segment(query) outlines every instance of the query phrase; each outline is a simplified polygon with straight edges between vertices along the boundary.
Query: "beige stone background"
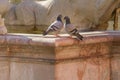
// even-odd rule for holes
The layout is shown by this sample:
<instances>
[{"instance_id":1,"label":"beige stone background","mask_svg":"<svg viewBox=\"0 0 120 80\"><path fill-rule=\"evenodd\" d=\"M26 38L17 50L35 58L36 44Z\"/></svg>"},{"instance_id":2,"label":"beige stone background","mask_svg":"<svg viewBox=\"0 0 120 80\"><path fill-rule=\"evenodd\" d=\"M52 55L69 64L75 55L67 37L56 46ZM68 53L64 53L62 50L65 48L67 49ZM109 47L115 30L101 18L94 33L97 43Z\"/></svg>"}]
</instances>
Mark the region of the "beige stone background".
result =
<instances>
[{"instance_id":1,"label":"beige stone background","mask_svg":"<svg viewBox=\"0 0 120 80\"><path fill-rule=\"evenodd\" d=\"M108 24L108 29L106 30L112 31L113 29L114 22L115 21L112 20L108 21L109 26ZM119 13L118 20L118 28L120 31L120 15Z\"/></svg>"},{"instance_id":2,"label":"beige stone background","mask_svg":"<svg viewBox=\"0 0 120 80\"><path fill-rule=\"evenodd\" d=\"M71 18L72 23L76 25L80 30L88 29L92 27L100 26L101 23L102 24L101 27L104 27L104 23L106 24L106 21L110 20L109 21L109 26L107 30L113 30L113 21L111 21L110 17L111 13L115 7L116 6L110 4L114 4L113 1L114 0L91 0L90 4L89 5L85 5L88 4L89 0L84 1L74 0L58 0L52 1L54 0L48 0L52 2L52 4L48 4L45 2L39 2L40 0L34 0L38 2L28 2L29 1L35 1L33 0L10 0L11 4L10 5L7 1L9 0L0 0L1 6L0 4L0 8L2 5L2 10L0 10L0 12L2 15L5 14L5 23L7 27L8 31L9 32L13 32L22 33L20 32L27 33L41 33L43 29L46 29L50 24L50 23L54 21L56 17L59 13L57 12L63 12L65 17L65 15L69 15ZM62 9L64 9L62 5L66 5L60 3L63 2L67 4L65 7L68 10L66 11ZM32 25L38 25L36 31L34 31L34 26ZM5 13L6 9L8 9L8 13L6 15ZM35 16L33 15L35 10L36 19L35 17ZM9 10L8 7L8 6L12 6L10 7L11 9ZM45 6L42 9L41 5ZM114 8L109 10L110 7L112 7ZM106 13L107 10L110 13ZM17 4L13 6L12 3L13 4ZM78 4L84 4L82 5L78 6L80 5ZM45 1L45 0L41 0L43 1ZM59 9L57 8L58 6L59 8ZM79 15L76 14L79 13ZM118 1L120 0L115 0ZM79 6L80 8L77 7ZM104 16L107 15L109 16ZM96 29L99 30L101 29ZM69 8L70 6L71 8ZM104 28L103 30L105 30ZM21 2L23 3L20 3ZM2 4L3 3L5 4ZM59 3L61 4L58 4ZM56 7L53 7L54 6ZM74 11L71 11L72 10ZM107 14L104 14L105 13ZM36 23L35 21L36 20Z\"/></svg>"},{"instance_id":3,"label":"beige stone background","mask_svg":"<svg viewBox=\"0 0 120 80\"><path fill-rule=\"evenodd\" d=\"M63 13L63 16L68 15L71 19L72 23L77 26L80 31L88 30L91 28L101 27L97 29L95 30L101 30L100 28L102 27L104 28L104 23L106 26L106 22L109 20L110 20L112 13L116 7L117 7L120 0L112 1L114 0L91 0L89 3L89 0L49 0L41 2L37 1L38 2L32 2L32 3L27 0L21 0L25 2L23 2L17 5L12 7L12 8L8 13L5 18L5 24L8 25L13 25L16 27L10 26L11 27L7 26L11 33L12 32L14 31L19 32L23 31L24 32L26 28L27 33L31 33L31 30L32 32L34 26L28 26L31 25L38 25L36 26L38 29L38 33L42 32L40 30L44 28L44 29L50 25L50 23L54 21L56 17L59 13ZM13 0L12 3L15 3L15 0ZM34 0L29 0L29 1L33 1ZM107 29L102 29L102 30L106 30ZM24 24L26 26L23 26ZM21 24L22 26L20 26Z\"/></svg>"}]
</instances>

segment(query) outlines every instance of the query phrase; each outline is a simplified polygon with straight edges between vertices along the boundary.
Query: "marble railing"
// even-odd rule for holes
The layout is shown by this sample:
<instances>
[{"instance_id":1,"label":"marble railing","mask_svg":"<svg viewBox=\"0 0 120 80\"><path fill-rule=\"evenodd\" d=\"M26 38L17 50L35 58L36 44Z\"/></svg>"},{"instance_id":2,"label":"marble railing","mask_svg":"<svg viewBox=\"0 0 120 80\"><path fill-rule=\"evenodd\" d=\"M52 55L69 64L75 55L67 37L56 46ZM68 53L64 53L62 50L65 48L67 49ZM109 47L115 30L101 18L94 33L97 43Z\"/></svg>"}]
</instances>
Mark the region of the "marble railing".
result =
<instances>
[{"instance_id":1,"label":"marble railing","mask_svg":"<svg viewBox=\"0 0 120 80\"><path fill-rule=\"evenodd\" d=\"M51 35L50 35L43 37L42 35L26 34L15 34L0 35L0 80L119 80L120 78L120 50L120 32L118 31L99 31L101 32L94 31L96 32L85 32L81 33L84 37L84 41L78 41L75 37L71 38L68 38L68 35L61 35L61 37L57 37L57 38Z\"/></svg>"}]
</instances>

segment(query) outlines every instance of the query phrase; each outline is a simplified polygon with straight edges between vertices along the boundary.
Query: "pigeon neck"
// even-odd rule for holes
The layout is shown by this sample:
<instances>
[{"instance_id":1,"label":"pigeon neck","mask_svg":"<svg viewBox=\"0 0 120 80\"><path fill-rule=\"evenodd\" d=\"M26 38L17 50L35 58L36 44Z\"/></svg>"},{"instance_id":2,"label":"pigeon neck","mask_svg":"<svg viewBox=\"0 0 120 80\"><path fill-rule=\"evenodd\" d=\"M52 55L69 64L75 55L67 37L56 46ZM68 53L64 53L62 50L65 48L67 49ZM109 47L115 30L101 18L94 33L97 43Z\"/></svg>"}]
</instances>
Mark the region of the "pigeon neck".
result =
<instances>
[{"instance_id":1,"label":"pigeon neck","mask_svg":"<svg viewBox=\"0 0 120 80\"><path fill-rule=\"evenodd\" d=\"M71 23L69 18L68 20L67 18L66 23L66 24L70 24Z\"/></svg>"},{"instance_id":2,"label":"pigeon neck","mask_svg":"<svg viewBox=\"0 0 120 80\"><path fill-rule=\"evenodd\" d=\"M61 18L59 17L58 16L57 21L61 21L62 22Z\"/></svg>"}]
</instances>

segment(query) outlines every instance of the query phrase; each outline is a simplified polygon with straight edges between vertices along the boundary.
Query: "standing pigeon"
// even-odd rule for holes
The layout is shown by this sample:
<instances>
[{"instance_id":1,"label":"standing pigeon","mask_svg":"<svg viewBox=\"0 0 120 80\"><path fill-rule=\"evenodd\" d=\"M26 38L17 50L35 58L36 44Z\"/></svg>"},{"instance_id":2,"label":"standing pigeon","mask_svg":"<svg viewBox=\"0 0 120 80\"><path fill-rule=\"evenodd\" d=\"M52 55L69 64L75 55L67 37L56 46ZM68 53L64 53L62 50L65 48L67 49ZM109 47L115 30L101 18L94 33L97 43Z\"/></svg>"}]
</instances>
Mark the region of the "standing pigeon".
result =
<instances>
[{"instance_id":1,"label":"standing pigeon","mask_svg":"<svg viewBox=\"0 0 120 80\"><path fill-rule=\"evenodd\" d=\"M79 32L76 27L72 24L71 23L70 18L67 16L64 17L65 22L65 26L64 24L66 32L72 36L73 35L77 37L77 39L82 40L83 40L83 36L79 34Z\"/></svg>"},{"instance_id":2,"label":"standing pigeon","mask_svg":"<svg viewBox=\"0 0 120 80\"><path fill-rule=\"evenodd\" d=\"M58 15L56 21L55 21L49 26L47 30L43 32L43 34L44 36L48 34L49 33L53 32L57 37L59 32L60 34L60 30L61 31L63 27L63 23L61 17L62 19L62 15Z\"/></svg>"}]
</instances>

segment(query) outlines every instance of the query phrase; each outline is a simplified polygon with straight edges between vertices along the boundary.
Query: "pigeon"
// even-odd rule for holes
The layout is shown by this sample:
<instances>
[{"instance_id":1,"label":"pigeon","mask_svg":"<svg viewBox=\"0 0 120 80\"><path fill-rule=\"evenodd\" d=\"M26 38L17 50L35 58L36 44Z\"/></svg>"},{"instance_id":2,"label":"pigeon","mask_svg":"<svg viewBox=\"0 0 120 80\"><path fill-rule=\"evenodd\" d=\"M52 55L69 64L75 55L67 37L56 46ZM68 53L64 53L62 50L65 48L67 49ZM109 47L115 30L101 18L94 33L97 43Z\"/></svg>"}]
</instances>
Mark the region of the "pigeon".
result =
<instances>
[{"instance_id":1,"label":"pigeon","mask_svg":"<svg viewBox=\"0 0 120 80\"><path fill-rule=\"evenodd\" d=\"M67 16L64 17L65 22L64 27L65 25L65 30L69 35L70 33L71 38L72 36L76 36L78 40L83 40L83 36L79 34L79 32L76 27L72 24L71 23L70 18Z\"/></svg>"},{"instance_id":2,"label":"pigeon","mask_svg":"<svg viewBox=\"0 0 120 80\"><path fill-rule=\"evenodd\" d=\"M62 15L60 15L62 14L58 15L56 20L49 26L47 30L43 32L43 36L47 35L49 33L54 33L56 37L57 36L60 36L57 34L59 34L63 27L63 23L61 17L62 19Z\"/></svg>"}]
</instances>

